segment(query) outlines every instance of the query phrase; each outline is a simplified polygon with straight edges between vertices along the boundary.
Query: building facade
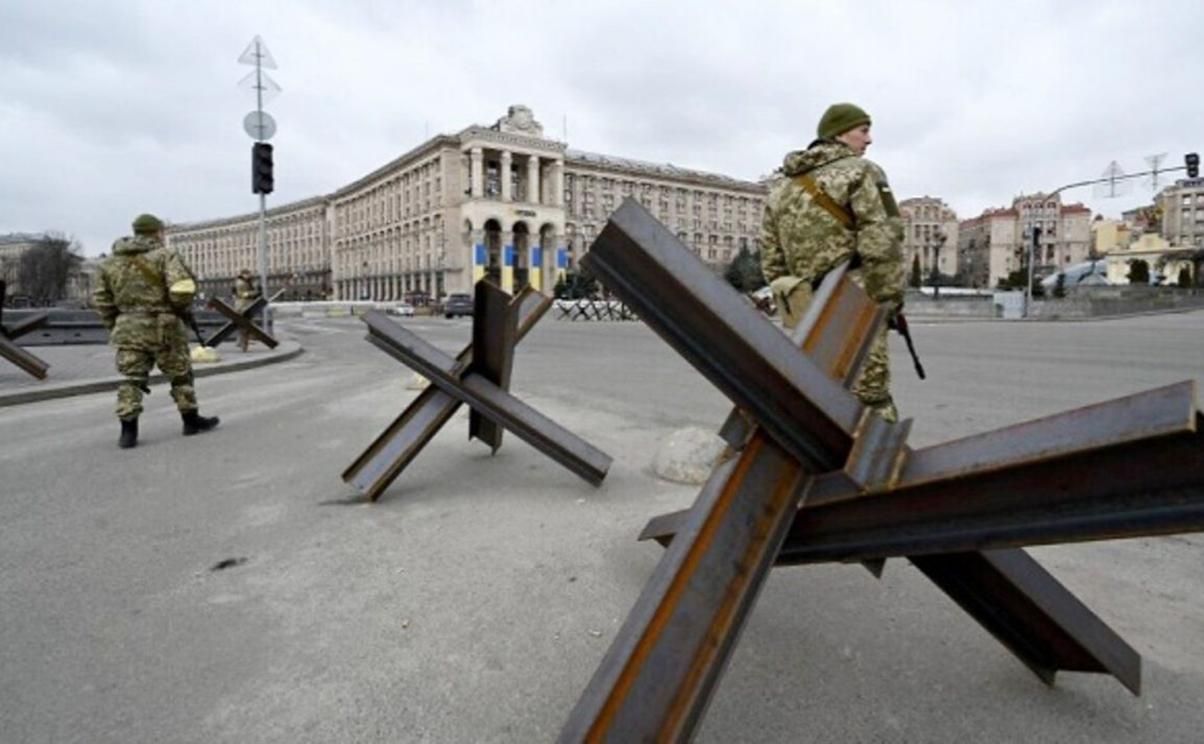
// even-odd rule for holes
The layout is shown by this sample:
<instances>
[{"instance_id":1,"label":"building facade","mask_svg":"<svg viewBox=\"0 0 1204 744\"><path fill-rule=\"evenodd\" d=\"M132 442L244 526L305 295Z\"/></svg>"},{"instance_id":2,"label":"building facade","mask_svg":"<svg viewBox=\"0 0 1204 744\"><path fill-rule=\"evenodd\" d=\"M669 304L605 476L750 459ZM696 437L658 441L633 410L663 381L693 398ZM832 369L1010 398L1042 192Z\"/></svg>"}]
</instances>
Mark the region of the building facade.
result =
<instances>
[{"instance_id":1,"label":"building facade","mask_svg":"<svg viewBox=\"0 0 1204 744\"><path fill-rule=\"evenodd\" d=\"M1102 256L1127 247L1136 237L1127 221L1105 218L1098 214L1090 224L1092 253L1096 256Z\"/></svg>"},{"instance_id":2,"label":"building facade","mask_svg":"<svg viewBox=\"0 0 1204 744\"><path fill-rule=\"evenodd\" d=\"M330 298L331 274L328 201L323 197L317 197L266 210L268 281L272 292L282 288L286 290L281 299L296 300ZM224 296L232 293L234 279L243 268L259 276L258 254L259 236L258 212L232 217L180 225L171 225L167 231L167 244L179 251L197 276L199 293L205 296Z\"/></svg>"},{"instance_id":3,"label":"building facade","mask_svg":"<svg viewBox=\"0 0 1204 744\"><path fill-rule=\"evenodd\" d=\"M1204 179L1182 179L1162 191L1158 196L1157 203L1161 210L1161 235L1172 245L1184 247L1204 248Z\"/></svg>"},{"instance_id":4,"label":"building facade","mask_svg":"<svg viewBox=\"0 0 1204 744\"><path fill-rule=\"evenodd\" d=\"M492 126L471 126L454 135L439 135L331 194L277 207L268 212L269 292L285 286L287 299L389 300L437 298L452 292L469 292L477 280L487 275L511 293L527 285L550 294L559 276L573 269L623 198L634 197L716 269L727 263L742 246L756 251L766 188L761 184L702 172L567 149L567 144L548 138L527 107L514 106ZM258 273L257 214L170 226L167 239L197 271L204 291L227 295L240 267Z\"/></svg>"},{"instance_id":5,"label":"building facade","mask_svg":"<svg viewBox=\"0 0 1204 744\"><path fill-rule=\"evenodd\" d=\"M1059 196L1049 196L1039 193L1034 195L1022 196L1014 200L1013 207L1018 213L1020 235L1026 240L1030 240L1034 229L1041 229L1034 251L1034 263L1036 276L1042 277L1053 274L1066 267L1089 259L1091 244L1091 210L1081 204L1062 205Z\"/></svg>"},{"instance_id":6,"label":"building facade","mask_svg":"<svg viewBox=\"0 0 1204 744\"><path fill-rule=\"evenodd\" d=\"M1017 249L1019 238L1017 233L1018 213L1013 208L987 209L980 216L959 222L958 252L961 263L961 274L964 283L976 288L992 288L998 285L1000 279L1006 279L1011 272L1019 268Z\"/></svg>"},{"instance_id":7,"label":"building facade","mask_svg":"<svg viewBox=\"0 0 1204 744\"><path fill-rule=\"evenodd\" d=\"M904 227L903 250L909 272L917 255L924 283L928 282L934 270L945 276L959 276L959 224L956 213L939 198L925 196L905 199L898 204Z\"/></svg>"},{"instance_id":8,"label":"building facade","mask_svg":"<svg viewBox=\"0 0 1204 744\"><path fill-rule=\"evenodd\" d=\"M1034 230L1039 228L1038 241L1034 249L1034 274L1037 279L1053 274L1069 266L1087 260L1092 251L1091 210L1082 204L1063 205L1057 195L1034 194L1017 197L1010 208L986 210L978 217L960 222L958 253L965 264L963 274L973 287L994 287L1024 265Z\"/></svg>"}]
</instances>

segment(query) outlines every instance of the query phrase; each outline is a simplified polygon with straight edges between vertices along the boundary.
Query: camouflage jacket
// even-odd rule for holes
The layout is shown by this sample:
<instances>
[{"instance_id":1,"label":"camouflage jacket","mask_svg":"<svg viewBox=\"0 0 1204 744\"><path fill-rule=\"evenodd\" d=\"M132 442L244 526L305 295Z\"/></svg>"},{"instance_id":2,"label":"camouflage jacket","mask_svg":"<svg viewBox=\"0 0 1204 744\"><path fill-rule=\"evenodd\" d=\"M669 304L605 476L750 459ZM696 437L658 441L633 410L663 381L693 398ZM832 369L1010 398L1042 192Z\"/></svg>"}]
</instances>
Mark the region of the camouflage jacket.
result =
<instances>
[{"instance_id":1,"label":"camouflage jacket","mask_svg":"<svg viewBox=\"0 0 1204 744\"><path fill-rule=\"evenodd\" d=\"M902 303L905 278L901 245L903 229L897 206L882 169L872 162L856 155L842 143L820 140L806 150L793 152L786 156L783 168L784 178L772 188L765 209L761 232L763 273L777 294L790 294L790 284L811 283L842 262L856 255L860 260L862 280L868 293L879 302ZM796 178L808 173L822 191L853 218L854 226L850 229L813 199Z\"/></svg>"},{"instance_id":2,"label":"camouflage jacket","mask_svg":"<svg viewBox=\"0 0 1204 744\"><path fill-rule=\"evenodd\" d=\"M195 281L191 272L176 252L166 248L155 238L138 236L118 239L113 246L112 255L100 265L92 303L110 333L110 344L124 348L154 349L161 344L163 327L182 323L175 313L187 309L195 289Z\"/></svg>"},{"instance_id":3,"label":"camouflage jacket","mask_svg":"<svg viewBox=\"0 0 1204 744\"><path fill-rule=\"evenodd\" d=\"M241 310L253 304L255 300L259 298L260 294L253 281L245 279L240 276L235 278L234 291L237 309Z\"/></svg>"}]
</instances>

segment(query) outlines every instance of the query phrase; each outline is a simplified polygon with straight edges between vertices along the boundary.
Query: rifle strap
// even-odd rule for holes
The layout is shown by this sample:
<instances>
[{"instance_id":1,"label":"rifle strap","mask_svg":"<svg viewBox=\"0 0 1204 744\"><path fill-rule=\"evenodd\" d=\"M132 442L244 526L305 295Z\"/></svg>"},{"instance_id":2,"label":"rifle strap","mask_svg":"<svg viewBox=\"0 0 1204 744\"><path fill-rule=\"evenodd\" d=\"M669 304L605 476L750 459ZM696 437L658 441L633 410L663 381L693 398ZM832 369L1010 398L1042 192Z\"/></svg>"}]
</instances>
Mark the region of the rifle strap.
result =
<instances>
[{"instance_id":1,"label":"rifle strap","mask_svg":"<svg viewBox=\"0 0 1204 744\"><path fill-rule=\"evenodd\" d=\"M152 286L158 286L162 292L162 298L166 305L170 307L171 305L167 286L161 275L157 272L146 262L142 256L137 254L128 256L130 261L134 266Z\"/></svg>"},{"instance_id":2,"label":"rifle strap","mask_svg":"<svg viewBox=\"0 0 1204 744\"><path fill-rule=\"evenodd\" d=\"M794 182L806 191L818 205L830 214L848 230L853 230L857 227L854 215L846 208L839 204L828 195L808 173L793 177Z\"/></svg>"}]
</instances>

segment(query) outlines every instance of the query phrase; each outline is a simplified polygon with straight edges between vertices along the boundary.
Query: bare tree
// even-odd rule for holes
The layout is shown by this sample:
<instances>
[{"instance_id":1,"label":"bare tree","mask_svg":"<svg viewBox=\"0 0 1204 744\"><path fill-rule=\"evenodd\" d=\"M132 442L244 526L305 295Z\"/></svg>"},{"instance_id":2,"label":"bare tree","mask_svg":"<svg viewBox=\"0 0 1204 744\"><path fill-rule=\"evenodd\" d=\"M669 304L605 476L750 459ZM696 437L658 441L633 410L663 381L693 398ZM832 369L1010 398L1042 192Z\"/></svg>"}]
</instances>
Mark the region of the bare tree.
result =
<instances>
[{"instance_id":1,"label":"bare tree","mask_svg":"<svg viewBox=\"0 0 1204 744\"><path fill-rule=\"evenodd\" d=\"M46 233L35 245L21 255L17 273L17 282L23 292L37 305L46 305L65 298L69 275L83 261L79 242L61 233Z\"/></svg>"}]
</instances>

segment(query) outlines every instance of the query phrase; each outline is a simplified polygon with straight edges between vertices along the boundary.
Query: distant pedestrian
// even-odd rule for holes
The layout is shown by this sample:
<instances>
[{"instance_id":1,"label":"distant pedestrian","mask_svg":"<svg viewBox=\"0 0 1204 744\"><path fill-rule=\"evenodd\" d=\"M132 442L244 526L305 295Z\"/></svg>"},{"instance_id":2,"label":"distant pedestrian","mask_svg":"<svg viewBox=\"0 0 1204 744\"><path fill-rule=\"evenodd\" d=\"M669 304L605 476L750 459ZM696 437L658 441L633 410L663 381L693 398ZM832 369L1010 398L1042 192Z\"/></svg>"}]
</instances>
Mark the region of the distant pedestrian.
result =
<instances>
[{"instance_id":1,"label":"distant pedestrian","mask_svg":"<svg viewBox=\"0 0 1204 744\"><path fill-rule=\"evenodd\" d=\"M234 284L234 291L236 303L235 309L241 312L255 303L260 298L260 292L255 284L253 275L249 270L244 268L239 273ZM250 340L250 333L240 326L239 333L239 346L244 353L248 351Z\"/></svg>"}]
</instances>

